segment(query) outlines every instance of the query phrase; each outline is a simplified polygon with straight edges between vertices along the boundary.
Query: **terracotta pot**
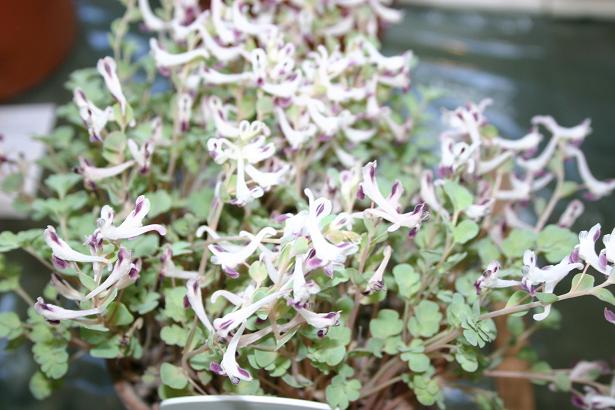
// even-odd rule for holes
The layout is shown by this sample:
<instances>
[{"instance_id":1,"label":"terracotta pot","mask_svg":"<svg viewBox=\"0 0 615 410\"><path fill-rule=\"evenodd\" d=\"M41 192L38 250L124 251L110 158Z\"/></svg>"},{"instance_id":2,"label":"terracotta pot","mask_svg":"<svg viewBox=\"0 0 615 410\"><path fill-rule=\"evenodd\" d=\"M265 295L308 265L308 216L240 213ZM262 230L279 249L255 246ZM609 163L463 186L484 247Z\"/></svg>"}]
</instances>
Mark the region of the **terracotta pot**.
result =
<instances>
[{"instance_id":1,"label":"terracotta pot","mask_svg":"<svg viewBox=\"0 0 615 410\"><path fill-rule=\"evenodd\" d=\"M225 395L213 396L198 396L174 398L163 401L159 410L327 410L331 408L326 404L302 400L282 398L270 396L245 396L241 395L233 396Z\"/></svg>"},{"instance_id":2,"label":"terracotta pot","mask_svg":"<svg viewBox=\"0 0 615 410\"><path fill-rule=\"evenodd\" d=\"M72 0L55 0L51 1L31 0L16 0L14 1L0 1L0 100L6 99L35 85L60 64L72 45L76 31L74 7Z\"/></svg>"}]
</instances>

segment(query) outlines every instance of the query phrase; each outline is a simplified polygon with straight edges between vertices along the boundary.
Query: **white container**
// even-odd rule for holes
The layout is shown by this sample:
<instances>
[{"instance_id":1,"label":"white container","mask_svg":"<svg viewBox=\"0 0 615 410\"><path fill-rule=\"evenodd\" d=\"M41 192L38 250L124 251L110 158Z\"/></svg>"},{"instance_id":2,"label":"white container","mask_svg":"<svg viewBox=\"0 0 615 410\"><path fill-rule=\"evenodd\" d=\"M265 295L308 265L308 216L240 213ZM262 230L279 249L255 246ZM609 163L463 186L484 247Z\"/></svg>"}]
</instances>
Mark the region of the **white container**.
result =
<instances>
[{"instance_id":1,"label":"white container","mask_svg":"<svg viewBox=\"0 0 615 410\"><path fill-rule=\"evenodd\" d=\"M327 404L302 400L282 398L270 396L230 395L212 395L210 396L195 396L175 398L164 400L161 404L160 410L287 410L331 410Z\"/></svg>"}]
</instances>

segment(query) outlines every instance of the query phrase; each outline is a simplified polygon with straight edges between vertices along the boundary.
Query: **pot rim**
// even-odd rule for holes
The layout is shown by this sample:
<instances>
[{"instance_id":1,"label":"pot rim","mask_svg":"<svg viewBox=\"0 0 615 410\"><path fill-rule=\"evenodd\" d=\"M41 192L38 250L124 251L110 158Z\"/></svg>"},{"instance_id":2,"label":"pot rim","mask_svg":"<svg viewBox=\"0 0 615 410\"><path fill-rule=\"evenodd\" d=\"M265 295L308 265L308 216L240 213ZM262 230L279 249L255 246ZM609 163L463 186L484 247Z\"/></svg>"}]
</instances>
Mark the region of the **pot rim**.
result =
<instances>
[{"instance_id":1,"label":"pot rim","mask_svg":"<svg viewBox=\"0 0 615 410\"><path fill-rule=\"evenodd\" d=\"M288 407L296 407L309 408L317 410L331 410L330 406L324 403L319 402L273 396L241 395L206 395L204 396L191 396L171 398L163 400L160 409L164 410L167 405L195 403L202 403L231 402L247 402L261 404L276 404Z\"/></svg>"}]
</instances>

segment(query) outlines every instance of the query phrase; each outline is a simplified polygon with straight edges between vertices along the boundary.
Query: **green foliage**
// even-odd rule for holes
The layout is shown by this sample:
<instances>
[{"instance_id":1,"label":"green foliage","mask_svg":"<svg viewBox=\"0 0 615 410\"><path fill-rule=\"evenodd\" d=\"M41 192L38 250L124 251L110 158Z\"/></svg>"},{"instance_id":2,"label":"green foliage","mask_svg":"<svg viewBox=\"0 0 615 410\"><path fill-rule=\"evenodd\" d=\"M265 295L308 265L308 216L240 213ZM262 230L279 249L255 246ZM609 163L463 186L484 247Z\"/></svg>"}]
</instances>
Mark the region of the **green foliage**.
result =
<instances>
[{"instance_id":1,"label":"green foliage","mask_svg":"<svg viewBox=\"0 0 615 410\"><path fill-rule=\"evenodd\" d=\"M539 250L544 253L548 262L553 263L557 263L570 253L572 248L578 243L577 235L567 229L554 225L547 225L538 235L536 244Z\"/></svg>"},{"instance_id":2,"label":"green foliage","mask_svg":"<svg viewBox=\"0 0 615 410\"><path fill-rule=\"evenodd\" d=\"M456 243L464 244L474 238L478 234L479 230L479 226L474 221L470 220L464 220L454 227L453 232L453 237Z\"/></svg>"},{"instance_id":3,"label":"green foliage","mask_svg":"<svg viewBox=\"0 0 615 410\"><path fill-rule=\"evenodd\" d=\"M181 368L176 366L169 363L163 363L160 368L160 376L162 383L174 389L182 389L187 386L188 380L184 374Z\"/></svg>"},{"instance_id":4,"label":"green foliage","mask_svg":"<svg viewBox=\"0 0 615 410\"><path fill-rule=\"evenodd\" d=\"M358 399L359 397L361 385L359 381L355 379L348 379L341 374L334 377L331 382L327 387L325 391L328 404L333 408L338 408L342 410L347 409L350 403Z\"/></svg>"},{"instance_id":5,"label":"green foliage","mask_svg":"<svg viewBox=\"0 0 615 410\"><path fill-rule=\"evenodd\" d=\"M526 229L514 229L506 238L502 243L502 250L505 256L509 258L520 258L526 250L534 248L536 242L537 236L533 231Z\"/></svg>"},{"instance_id":6,"label":"green foliage","mask_svg":"<svg viewBox=\"0 0 615 410\"><path fill-rule=\"evenodd\" d=\"M440 322L442 318L442 314L440 313L438 304L432 301L426 300L422 300L416 307L413 315L408 322L408 329L413 336L420 337L431 337L440 329Z\"/></svg>"},{"instance_id":7,"label":"green foliage","mask_svg":"<svg viewBox=\"0 0 615 410\"><path fill-rule=\"evenodd\" d=\"M451 202L455 211L458 212L462 211L468 208L473 202L473 196L471 192L465 187L455 182L447 180L443 186L444 190Z\"/></svg>"}]
</instances>

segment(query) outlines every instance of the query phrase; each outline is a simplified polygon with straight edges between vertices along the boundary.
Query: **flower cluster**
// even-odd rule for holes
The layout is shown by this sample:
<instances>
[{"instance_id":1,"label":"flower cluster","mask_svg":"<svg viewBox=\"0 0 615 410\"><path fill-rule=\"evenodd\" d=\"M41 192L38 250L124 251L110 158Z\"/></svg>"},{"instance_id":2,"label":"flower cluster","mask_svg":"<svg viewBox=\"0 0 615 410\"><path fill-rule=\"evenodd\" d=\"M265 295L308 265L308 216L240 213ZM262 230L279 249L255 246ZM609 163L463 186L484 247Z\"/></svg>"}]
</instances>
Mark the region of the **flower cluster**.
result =
<instances>
[{"instance_id":1,"label":"flower cluster","mask_svg":"<svg viewBox=\"0 0 615 410\"><path fill-rule=\"evenodd\" d=\"M89 248L89 255L73 249L70 244L63 240L53 226L48 226L43 233L45 242L51 250L51 258L57 273L52 274L51 285L60 295L69 300L88 305L93 305L92 309L70 310L45 302L40 296L34 306L37 312L51 323L58 324L60 320L72 320L101 315L105 311L104 307L113 301L119 291L135 283L139 277L141 261L132 257L131 252L121 245L121 241L137 237L148 232L154 231L164 236L167 230L161 225L143 225L143 220L150 209L150 201L142 195L136 199L134 207L120 225L114 226L114 210L108 204L103 207L95 230L86 240L84 244ZM91 272L92 287L88 293L74 288L68 280L68 275L75 271L80 272ZM91 265L91 269L80 268L79 264ZM87 283L81 282L81 287L87 289Z\"/></svg>"}]
</instances>

